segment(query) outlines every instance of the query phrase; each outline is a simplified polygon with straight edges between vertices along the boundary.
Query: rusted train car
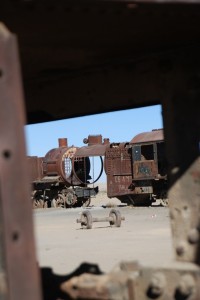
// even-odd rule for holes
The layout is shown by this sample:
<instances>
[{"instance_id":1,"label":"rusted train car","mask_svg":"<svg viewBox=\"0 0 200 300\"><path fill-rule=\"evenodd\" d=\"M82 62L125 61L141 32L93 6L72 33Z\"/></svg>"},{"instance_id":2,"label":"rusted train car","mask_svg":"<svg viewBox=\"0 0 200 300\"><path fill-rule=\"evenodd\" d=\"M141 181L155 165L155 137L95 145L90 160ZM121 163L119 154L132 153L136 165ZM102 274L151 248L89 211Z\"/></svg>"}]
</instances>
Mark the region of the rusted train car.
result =
<instances>
[{"instance_id":1,"label":"rusted train car","mask_svg":"<svg viewBox=\"0 0 200 300\"><path fill-rule=\"evenodd\" d=\"M59 144L58 148L52 149L46 153L45 157L29 156L28 159L28 167L30 171L30 179L32 187L32 194L33 208L52 207L59 207L88 206L92 197L96 196L98 192L98 186L95 187L94 184L101 176L103 169L103 161L102 157L105 153L105 149L109 142L109 139L104 139L103 144L101 134L96 136L88 136L88 138L84 139L84 143L88 144L87 146L79 147L72 146L68 147L67 140L66 138L59 139ZM99 156L100 158L101 165L99 173L95 179L94 177L90 157Z\"/></svg>"},{"instance_id":2,"label":"rusted train car","mask_svg":"<svg viewBox=\"0 0 200 300\"><path fill-rule=\"evenodd\" d=\"M107 194L109 198L117 197L121 202L134 205L150 205L155 201L159 202L162 206L168 205L167 192L168 187L167 174L167 165L165 157L165 152L163 130L159 129L148 132L144 132L137 135L128 143L111 143L106 150L105 155L104 166L107 177Z\"/></svg>"}]
</instances>

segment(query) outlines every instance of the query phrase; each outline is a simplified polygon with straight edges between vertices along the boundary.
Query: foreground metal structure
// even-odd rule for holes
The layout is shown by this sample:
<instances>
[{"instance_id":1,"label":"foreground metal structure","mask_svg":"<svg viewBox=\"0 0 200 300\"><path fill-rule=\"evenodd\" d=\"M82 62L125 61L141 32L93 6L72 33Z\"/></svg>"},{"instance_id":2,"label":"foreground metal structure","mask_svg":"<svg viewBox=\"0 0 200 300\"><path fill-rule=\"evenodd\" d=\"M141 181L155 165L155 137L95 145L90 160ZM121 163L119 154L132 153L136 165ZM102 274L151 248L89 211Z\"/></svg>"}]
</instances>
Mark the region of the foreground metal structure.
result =
<instances>
[{"instance_id":1,"label":"foreground metal structure","mask_svg":"<svg viewBox=\"0 0 200 300\"><path fill-rule=\"evenodd\" d=\"M29 182L27 174L27 168L25 156L25 144L23 132L23 127L25 123L23 96L18 50L15 36L11 34L3 24L0 24L0 98L1 108L0 112L1 134L1 155L0 162L1 166L0 205L0 230L1 234L0 255L0 299L42 299L40 285L39 270L36 263L32 216L31 209L32 209L30 201L23 201L30 198ZM23 181L23 188L18 189ZM20 168L16 167L20 160ZM27 275L29 279L27 282Z\"/></svg>"},{"instance_id":2,"label":"foreground metal structure","mask_svg":"<svg viewBox=\"0 0 200 300\"><path fill-rule=\"evenodd\" d=\"M200 33L200 1L114 1L68 1L66 6L62 1L2 1L0 5L0 18L19 38L25 96L25 109L23 102L23 92L15 37L1 23L0 30L0 119L1 125L0 218L0 300L55 299L177 299L200 299L200 241L199 237L200 175L199 167L200 105L199 101L200 79L199 37ZM51 270L39 270L36 262L32 219L28 185L23 127L26 122L25 113L29 124L75 116L155 104L162 103L169 183L169 203L175 260L168 269L148 269L133 262L121 263L117 269L107 274L102 274L96 266L83 265L71 275L61 276L52 274ZM47 55L51 43L56 46L57 55ZM65 21L70 33L67 37L61 33ZM57 27L52 20L53 14L59 17ZM68 102L57 95L64 95L66 90ZM77 100L85 100L84 105L77 106ZM63 16L64 12L69 14L67 19ZM89 105L95 99L95 107ZM82 98L77 90L78 85L80 89ZM54 42L49 36L57 38ZM94 26L89 26L92 19ZM37 19L37 27L33 21ZM52 99L51 106L48 99Z\"/></svg>"}]
</instances>

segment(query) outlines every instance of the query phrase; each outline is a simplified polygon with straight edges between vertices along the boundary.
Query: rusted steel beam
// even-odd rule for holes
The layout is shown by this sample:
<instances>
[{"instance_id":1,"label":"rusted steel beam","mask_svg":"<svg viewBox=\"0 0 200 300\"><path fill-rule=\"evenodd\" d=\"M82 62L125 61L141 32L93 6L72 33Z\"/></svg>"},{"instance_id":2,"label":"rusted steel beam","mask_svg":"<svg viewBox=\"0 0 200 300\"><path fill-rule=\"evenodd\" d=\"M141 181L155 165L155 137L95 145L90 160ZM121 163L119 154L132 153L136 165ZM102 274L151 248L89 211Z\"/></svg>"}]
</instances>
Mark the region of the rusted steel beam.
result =
<instances>
[{"instance_id":1,"label":"rusted steel beam","mask_svg":"<svg viewBox=\"0 0 200 300\"><path fill-rule=\"evenodd\" d=\"M39 269L37 265L33 229L32 208L30 198L29 182L27 174L27 166L25 156L25 143L23 127L25 123L25 114L20 70L18 53L16 37L0 22L0 120L0 209L0 239L1 246L0 267L0 287L2 286L2 275L5 274L6 280L4 292L0 289L0 298L8 300L41 300L41 295L39 273Z\"/></svg>"},{"instance_id":2,"label":"rusted steel beam","mask_svg":"<svg viewBox=\"0 0 200 300\"><path fill-rule=\"evenodd\" d=\"M127 300L146 300L153 299L168 300L177 299L181 300L188 299L198 300L200 296L199 283L200 285L200 275L199 268L191 264L189 266L175 263L167 268L154 268L142 267L136 262L129 262L123 261L109 273L100 275L90 274L83 274L79 276L75 276L61 284L61 290L74 299L120 300L122 299Z\"/></svg>"},{"instance_id":3,"label":"rusted steel beam","mask_svg":"<svg viewBox=\"0 0 200 300\"><path fill-rule=\"evenodd\" d=\"M166 144L166 149L169 177L169 201L172 235L176 260L187 261L199 264L200 260L199 250L200 248L200 230L199 226L200 222L199 212L200 210L200 163L199 159L200 123L199 115L200 111L199 96L200 98L199 87L195 79L199 71L195 74L195 67L191 73L189 64L187 72L180 74L181 78L181 84L177 77L176 85L172 93L171 100L167 99L163 104L164 125ZM185 84L182 83L185 79Z\"/></svg>"}]
</instances>

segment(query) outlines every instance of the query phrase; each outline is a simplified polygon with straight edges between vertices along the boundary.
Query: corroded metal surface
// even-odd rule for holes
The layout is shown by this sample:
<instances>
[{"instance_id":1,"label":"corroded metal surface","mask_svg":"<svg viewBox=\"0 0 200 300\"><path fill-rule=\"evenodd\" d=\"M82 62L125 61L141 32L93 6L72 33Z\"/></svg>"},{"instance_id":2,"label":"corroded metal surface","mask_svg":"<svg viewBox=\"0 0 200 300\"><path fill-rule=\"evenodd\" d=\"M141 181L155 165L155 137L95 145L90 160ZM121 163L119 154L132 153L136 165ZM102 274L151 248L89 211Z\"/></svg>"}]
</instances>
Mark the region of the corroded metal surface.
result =
<instances>
[{"instance_id":1,"label":"corroded metal surface","mask_svg":"<svg viewBox=\"0 0 200 300\"><path fill-rule=\"evenodd\" d=\"M122 262L112 271L106 274L99 275L87 274L83 274L79 276L75 276L69 280L62 283L61 286L61 290L71 296L72 299L122 300L120 299L129 300L145 300L150 299L173 300L178 300L189 299L198 300L200 296L200 270L195 265L187 266L185 269L184 266L175 264L166 268L148 268L140 266L137 262Z\"/></svg>"},{"instance_id":2,"label":"corroded metal surface","mask_svg":"<svg viewBox=\"0 0 200 300\"><path fill-rule=\"evenodd\" d=\"M110 142L108 138L104 138L102 142L102 135L89 135L88 138L84 138L83 142L86 144L88 144L88 146L79 147L76 152L76 157L80 157L99 156L104 156L107 146L109 146Z\"/></svg>"},{"instance_id":3,"label":"corroded metal surface","mask_svg":"<svg viewBox=\"0 0 200 300\"><path fill-rule=\"evenodd\" d=\"M71 160L74 156L77 150L77 147L71 146L73 147L60 147L52 149L44 156L42 168L43 168L43 176L60 176L60 180L65 181L68 186L75 185L80 185L79 181L76 177L72 176L72 164Z\"/></svg>"},{"instance_id":4,"label":"corroded metal surface","mask_svg":"<svg viewBox=\"0 0 200 300\"><path fill-rule=\"evenodd\" d=\"M0 299L19 300L25 299L40 300L41 296L39 270L37 265L34 241L33 225L31 205L30 201L26 201L30 198L29 182L27 174L27 168L25 152L25 145L23 127L25 123L22 86L16 37L8 31L6 27L0 23L0 125L0 141L0 167L0 211L1 225L0 230L1 244L4 255L0 257Z\"/></svg>"},{"instance_id":5,"label":"corroded metal surface","mask_svg":"<svg viewBox=\"0 0 200 300\"><path fill-rule=\"evenodd\" d=\"M66 138L59 138L58 143L58 147L50 150L46 153L44 157L31 156L27 156L28 168L30 175L30 181L32 184L33 194L32 192L33 206L34 208L41 207L59 207L57 206L67 207L87 205L88 206L90 202L90 197L95 196L98 192L98 186L89 187L88 184L94 184L101 177L103 170L103 157L106 149L109 144L109 139L105 139L102 143L102 135L96 136L91 135L83 141L89 145L81 147L69 146ZM95 174L96 177L94 178L94 172L95 166L92 158L98 156L100 160L100 167L99 174Z\"/></svg>"},{"instance_id":6,"label":"corroded metal surface","mask_svg":"<svg viewBox=\"0 0 200 300\"><path fill-rule=\"evenodd\" d=\"M171 222L173 234L173 238L175 253L178 260L190 261L199 263L198 253L199 249L199 243L200 239L199 232L199 221L200 202L199 196L200 186L200 161L198 158L191 166L186 173L182 175L181 181L177 182L170 191L169 197L170 195L171 215Z\"/></svg>"},{"instance_id":7,"label":"corroded metal surface","mask_svg":"<svg viewBox=\"0 0 200 300\"><path fill-rule=\"evenodd\" d=\"M103 156L105 155L105 151L107 147L107 144L103 145L100 145L96 144L98 145L85 146L78 148L76 152L76 157L80 157L97 156Z\"/></svg>"},{"instance_id":8,"label":"corroded metal surface","mask_svg":"<svg viewBox=\"0 0 200 300\"><path fill-rule=\"evenodd\" d=\"M194 56L194 48L199 47L200 21L199 0L169 0L135 1L113 0L105 1L99 0L65 1L61 0L53 1L42 0L38 1L11 1L1 0L0 5L0 19L19 36L20 42L28 122L33 123L49 121L98 113L131 108L160 103L163 93L171 84L163 85L163 79L171 80L171 83L176 82L180 76L177 72L177 66L180 61L187 67L190 59L197 61L199 54L199 48ZM56 27L52 21L53 17L56 21Z\"/></svg>"},{"instance_id":9,"label":"corroded metal surface","mask_svg":"<svg viewBox=\"0 0 200 300\"><path fill-rule=\"evenodd\" d=\"M149 132L144 132L137 135L129 142L131 143L143 143L157 141L163 141L164 139L163 129L156 129L158 130L153 130Z\"/></svg>"},{"instance_id":10,"label":"corroded metal surface","mask_svg":"<svg viewBox=\"0 0 200 300\"><path fill-rule=\"evenodd\" d=\"M199 264L200 262L200 234L199 230L200 218L200 196L199 149L200 127L200 122L199 113L200 109L199 96L199 90L194 87L193 91L189 90L187 85L181 85L182 89L177 85L175 95L169 104L168 101L164 102L164 118L166 146L169 170L169 203L171 215L172 238L173 238L175 256L177 260L183 261L187 261Z\"/></svg>"},{"instance_id":11,"label":"corroded metal surface","mask_svg":"<svg viewBox=\"0 0 200 300\"><path fill-rule=\"evenodd\" d=\"M107 191L108 197L118 197L123 202L135 205L149 205L158 200L162 203L167 202L167 166L164 149L163 130L154 130L154 131L142 133L137 135L132 139L131 143L112 143L106 148L104 165L107 178Z\"/></svg>"}]
</instances>

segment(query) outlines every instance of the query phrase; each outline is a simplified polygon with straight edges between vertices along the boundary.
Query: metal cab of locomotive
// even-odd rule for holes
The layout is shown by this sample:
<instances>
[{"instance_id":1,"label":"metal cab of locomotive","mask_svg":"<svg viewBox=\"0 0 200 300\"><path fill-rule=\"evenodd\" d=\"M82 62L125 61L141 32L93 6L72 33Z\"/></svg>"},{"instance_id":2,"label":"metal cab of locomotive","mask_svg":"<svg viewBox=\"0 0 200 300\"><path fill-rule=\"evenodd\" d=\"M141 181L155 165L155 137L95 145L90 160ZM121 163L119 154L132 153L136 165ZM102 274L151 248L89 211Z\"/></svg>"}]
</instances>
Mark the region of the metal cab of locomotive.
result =
<instances>
[{"instance_id":1,"label":"metal cab of locomotive","mask_svg":"<svg viewBox=\"0 0 200 300\"><path fill-rule=\"evenodd\" d=\"M164 145L163 130L154 130L150 132L145 132L137 135L128 143L111 144L105 155L105 169L107 176L107 189L108 197L116 197L125 203L136 205L150 205L157 200L163 205L167 204L167 186L166 163L164 149Z\"/></svg>"}]
</instances>

